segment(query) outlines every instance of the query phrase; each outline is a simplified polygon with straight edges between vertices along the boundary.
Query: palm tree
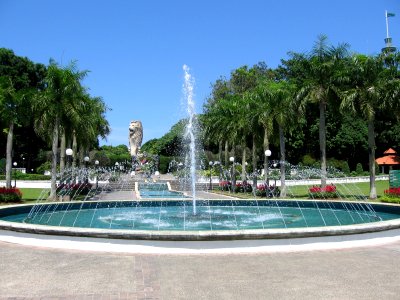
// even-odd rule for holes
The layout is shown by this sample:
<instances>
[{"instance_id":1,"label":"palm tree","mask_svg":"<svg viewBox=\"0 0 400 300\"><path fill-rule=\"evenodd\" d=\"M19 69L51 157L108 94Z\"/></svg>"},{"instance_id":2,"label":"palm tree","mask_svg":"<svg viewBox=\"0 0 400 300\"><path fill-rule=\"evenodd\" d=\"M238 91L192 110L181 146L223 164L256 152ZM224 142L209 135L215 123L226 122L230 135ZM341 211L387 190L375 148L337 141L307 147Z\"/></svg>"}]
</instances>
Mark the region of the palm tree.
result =
<instances>
[{"instance_id":1,"label":"palm tree","mask_svg":"<svg viewBox=\"0 0 400 300\"><path fill-rule=\"evenodd\" d=\"M80 117L77 108L77 103L82 92L82 87L80 82L86 75L88 71L77 71L75 61L65 67L59 67L54 61L50 61L45 79L46 89L42 92L38 94L34 109L38 117L35 120L35 128L37 132L43 136L47 137L51 136L52 150L51 188L49 199L54 201L56 197L57 154L58 150L59 133L63 118L68 118L73 123L78 122Z\"/></svg>"},{"instance_id":2,"label":"palm tree","mask_svg":"<svg viewBox=\"0 0 400 300\"><path fill-rule=\"evenodd\" d=\"M262 110L262 102L259 101L260 99L257 93L257 88L247 91L244 95L244 101L242 111L244 114L243 118L243 122L246 127L245 128L246 135L251 136L251 151L252 161L253 181L252 186L254 193L257 187L257 163L258 159L257 152L257 145L259 138L259 134L263 129L260 123L259 114Z\"/></svg>"},{"instance_id":3,"label":"palm tree","mask_svg":"<svg viewBox=\"0 0 400 300\"><path fill-rule=\"evenodd\" d=\"M285 132L289 131L298 125L298 118L297 118L299 110L295 106L294 98L295 90L295 86L287 81L280 80L282 81L272 81L268 82L268 88L271 95L271 114L274 121L277 125L279 132L280 158L281 187L281 196L282 198L286 197L286 186L285 181L286 167Z\"/></svg>"},{"instance_id":4,"label":"palm tree","mask_svg":"<svg viewBox=\"0 0 400 300\"><path fill-rule=\"evenodd\" d=\"M272 108L271 103L272 95L265 80L259 84L254 90L255 98L258 103L258 108L256 111L256 115L258 122L262 126L264 134L263 135L263 151L270 149L270 137L273 130L273 123ZM265 181L269 180L268 179L268 156L264 155L264 173Z\"/></svg>"},{"instance_id":5,"label":"palm tree","mask_svg":"<svg viewBox=\"0 0 400 300\"><path fill-rule=\"evenodd\" d=\"M97 144L97 140L98 136L105 138L110 133L110 129L109 124L105 117L105 114L108 109L106 105L101 97L92 97L88 94L84 94L81 101L79 106L80 118L79 122L75 124L74 128L77 133L77 141L80 146L82 154L86 155L89 151L89 148L93 145Z\"/></svg>"},{"instance_id":6,"label":"palm tree","mask_svg":"<svg viewBox=\"0 0 400 300\"><path fill-rule=\"evenodd\" d=\"M341 44L336 47L327 45L327 37L324 35L320 35L317 40L314 46L309 54L300 54L292 53L292 60L283 63L289 69L288 73L291 78L298 82L299 90L297 96L298 100L313 103L317 103L319 107L319 137L321 161L321 186L325 186L327 174L326 165L326 111L327 107L334 99L338 98L338 91L342 84L341 79L344 62L348 55L348 50L349 46L346 44Z\"/></svg>"},{"instance_id":7,"label":"palm tree","mask_svg":"<svg viewBox=\"0 0 400 300\"><path fill-rule=\"evenodd\" d=\"M342 110L350 110L361 115L368 122L368 137L369 159L370 187L369 199L376 199L377 197L375 182L375 131L374 124L376 112L381 109L394 107L399 104L397 96L400 90L400 83L398 77L397 68L388 68L384 65L387 58L380 56L375 57L362 55L353 55L351 63L348 69L351 81L349 87L341 95L342 100L341 105Z\"/></svg>"}]
</instances>

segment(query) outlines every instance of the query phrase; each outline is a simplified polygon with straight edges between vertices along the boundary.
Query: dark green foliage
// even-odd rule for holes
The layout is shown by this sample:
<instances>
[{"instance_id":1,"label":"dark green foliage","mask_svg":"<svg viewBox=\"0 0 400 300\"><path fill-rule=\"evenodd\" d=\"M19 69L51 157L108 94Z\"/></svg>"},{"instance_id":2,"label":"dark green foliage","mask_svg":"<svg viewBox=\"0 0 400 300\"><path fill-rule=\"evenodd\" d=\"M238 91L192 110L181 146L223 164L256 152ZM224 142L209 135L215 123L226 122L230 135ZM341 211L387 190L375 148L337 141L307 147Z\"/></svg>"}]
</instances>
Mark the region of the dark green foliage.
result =
<instances>
[{"instance_id":1,"label":"dark green foliage","mask_svg":"<svg viewBox=\"0 0 400 300\"><path fill-rule=\"evenodd\" d=\"M347 161L344 161L343 164L342 171L347 175L351 174L350 173L350 169L349 165Z\"/></svg>"},{"instance_id":2,"label":"dark green foliage","mask_svg":"<svg viewBox=\"0 0 400 300\"><path fill-rule=\"evenodd\" d=\"M161 155L159 158L159 164L158 169L160 173L164 174L168 172L169 163L173 160L173 157L169 157Z\"/></svg>"},{"instance_id":3,"label":"dark green foliage","mask_svg":"<svg viewBox=\"0 0 400 300\"><path fill-rule=\"evenodd\" d=\"M179 156L182 151L182 139L186 122L186 120L181 120L173 126L169 132L159 139L153 139L147 142L141 147L141 151L165 156Z\"/></svg>"},{"instance_id":4,"label":"dark green foliage","mask_svg":"<svg viewBox=\"0 0 400 300\"><path fill-rule=\"evenodd\" d=\"M17 188L10 188L0 187L0 202L21 202L22 198L22 194L20 190Z\"/></svg>"},{"instance_id":5,"label":"dark green foliage","mask_svg":"<svg viewBox=\"0 0 400 300\"><path fill-rule=\"evenodd\" d=\"M3 159L0 159L0 174L4 174L5 172L6 163L6 159L5 158L1 158Z\"/></svg>"},{"instance_id":6,"label":"dark green foliage","mask_svg":"<svg viewBox=\"0 0 400 300\"><path fill-rule=\"evenodd\" d=\"M12 175L12 179L14 179L16 177L17 180L50 180L51 176L47 175L39 174L25 174L21 172L16 172L16 175L13 171ZM0 180L5 180L5 175L0 175Z\"/></svg>"},{"instance_id":7,"label":"dark green foliage","mask_svg":"<svg viewBox=\"0 0 400 300\"><path fill-rule=\"evenodd\" d=\"M302 164L306 166L314 166L317 161L315 158L311 157L311 155L307 154L303 156L302 160Z\"/></svg>"},{"instance_id":8,"label":"dark green foliage","mask_svg":"<svg viewBox=\"0 0 400 300\"><path fill-rule=\"evenodd\" d=\"M50 171L51 169L51 162L49 161L47 161L45 162L38 167L37 166L36 173L40 174L44 174L45 171Z\"/></svg>"},{"instance_id":9,"label":"dark green foliage","mask_svg":"<svg viewBox=\"0 0 400 300\"><path fill-rule=\"evenodd\" d=\"M362 175L364 171L361 163L357 163L355 172L359 175Z\"/></svg>"},{"instance_id":10,"label":"dark green foliage","mask_svg":"<svg viewBox=\"0 0 400 300\"><path fill-rule=\"evenodd\" d=\"M115 162L122 162L126 161L130 162L131 160L130 154L127 146L125 145L119 145L117 146L102 146L94 155L95 159L99 160L101 166L114 166Z\"/></svg>"}]
</instances>

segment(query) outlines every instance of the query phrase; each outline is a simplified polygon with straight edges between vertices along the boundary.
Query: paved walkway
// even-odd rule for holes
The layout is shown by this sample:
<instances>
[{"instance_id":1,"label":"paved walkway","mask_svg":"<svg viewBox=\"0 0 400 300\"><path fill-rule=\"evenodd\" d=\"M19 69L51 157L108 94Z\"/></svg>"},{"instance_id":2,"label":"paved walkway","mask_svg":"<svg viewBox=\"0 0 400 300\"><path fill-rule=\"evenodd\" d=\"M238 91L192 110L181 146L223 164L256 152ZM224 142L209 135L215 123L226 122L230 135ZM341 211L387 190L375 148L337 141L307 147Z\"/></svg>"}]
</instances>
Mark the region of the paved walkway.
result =
<instances>
[{"instance_id":1,"label":"paved walkway","mask_svg":"<svg viewBox=\"0 0 400 300\"><path fill-rule=\"evenodd\" d=\"M282 253L211 255L151 255L119 254L52 249L37 247L30 247L0 242L0 299L165 299L399 299L400 287L398 280L400 276L400 242L374 247L304 252Z\"/></svg>"}]
</instances>

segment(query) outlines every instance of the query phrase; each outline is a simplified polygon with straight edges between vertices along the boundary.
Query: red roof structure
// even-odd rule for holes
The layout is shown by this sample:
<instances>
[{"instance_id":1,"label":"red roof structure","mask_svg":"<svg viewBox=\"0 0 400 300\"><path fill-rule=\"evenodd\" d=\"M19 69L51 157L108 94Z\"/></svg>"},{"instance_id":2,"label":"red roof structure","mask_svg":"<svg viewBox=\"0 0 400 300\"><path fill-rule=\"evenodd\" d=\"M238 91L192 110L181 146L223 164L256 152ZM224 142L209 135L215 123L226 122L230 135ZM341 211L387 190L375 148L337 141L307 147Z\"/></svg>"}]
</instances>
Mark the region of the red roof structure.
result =
<instances>
[{"instance_id":1,"label":"red roof structure","mask_svg":"<svg viewBox=\"0 0 400 300\"><path fill-rule=\"evenodd\" d=\"M394 149L390 148L384 152L384 155L395 154L397 153Z\"/></svg>"},{"instance_id":2,"label":"red roof structure","mask_svg":"<svg viewBox=\"0 0 400 300\"><path fill-rule=\"evenodd\" d=\"M384 152L384 156L376 159L376 163L379 165L386 165L391 166L396 165L400 165L400 157L396 155L398 154L397 153L394 149L390 148Z\"/></svg>"}]
</instances>

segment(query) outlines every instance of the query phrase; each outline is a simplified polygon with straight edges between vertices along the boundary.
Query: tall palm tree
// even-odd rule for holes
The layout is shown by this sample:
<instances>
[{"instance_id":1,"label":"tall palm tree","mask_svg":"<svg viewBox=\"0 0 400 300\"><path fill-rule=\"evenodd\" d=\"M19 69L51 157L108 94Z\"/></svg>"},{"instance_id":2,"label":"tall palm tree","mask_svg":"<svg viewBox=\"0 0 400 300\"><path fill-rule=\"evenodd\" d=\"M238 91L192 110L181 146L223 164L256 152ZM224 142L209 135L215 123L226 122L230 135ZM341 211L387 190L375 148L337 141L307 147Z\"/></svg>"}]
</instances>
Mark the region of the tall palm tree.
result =
<instances>
[{"instance_id":1,"label":"tall palm tree","mask_svg":"<svg viewBox=\"0 0 400 300\"><path fill-rule=\"evenodd\" d=\"M398 105L398 98L395 96L399 94L400 88L400 82L398 78L398 71L396 67L395 70L386 67L384 62L386 58L379 56L375 57L362 55L354 55L348 69L350 81L349 86L341 95L342 100L341 105L342 110L350 110L361 115L368 122L368 137L369 159L370 187L369 199L376 199L377 197L375 182L375 130L374 125L376 112L385 108L390 108Z\"/></svg>"},{"instance_id":2,"label":"tall palm tree","mask_svg":"<svg viewBox=\"0 0 400 300\"><path fill-rule=\"evenodd\" d=\"M252 161L253 181L252 186L254 192L257 186L257 164L258 160L257 151L257 145L259 138L259 134L263 129L259 121L259 113L263 110L260 107L261 103L257 93L257 89L255 88L248 91L244 95L244 102L242 110L244 114L244 120L246 135L251 136L251 151Z\"/></svg>"},{"instance_id":3,"label":"tall palm tree","mask_svg":"<svg viewBox=\"0 0 400 300\"><path fill-rule=\"evenodd\" d=\"M97 144L97 140L98 136L105 138L110 133L110 129L109 124L105 117L105 113L107 112L108 108L101 97L92 97L88 94L84 94L81 101L79 107L80 117L79 123L75 124L74 128L77 133L77 141L84 155L87 155L91 146Z\"/></svg>"},{"instance_id":4,"label":"tall palm tree","mask_svg":"<svg viewBox=\"0 0 400 300\"><path fill-rule=\"evenodd\" d=\"M341 80L342 72L345 60L348 56L348 44L341 44L336 47L328 45L326 35L320 35L314 45L314 46L309 54L300 54L292 53L292 62L284 62L287 68L292 68L295 70L289 70L288 73L292 78L299 82L299 89L297 97L299 101L304 101L318 104L319 108L319 137L321 161L321 185L326 186L327 169L326 160L326 110L328 105L334 100L338 98L338 91L342 84Z\"/></svg>"},{"instance_id":5,"label":"tall palm tree","mask_svg":"<svg viewBox=\"0 0 400 300\"><path fill-rule=\"evenodd\" d=\"M294 85L286 81L280 80L282 81L271 81L267 82L269 91L271 94L271 105L272 117L278 128L279 132L280 158L281 189L281 196L282 198L286 197L286 186L285 181L286 167L285 132L289 131L293 128L298 125L298 115L299 109L295 107L295 103L294 99L295 89Z\"/></svg>"},{"instance_id":6,"label":"tall palm tree","mask_svg":"<svg viewBox=\"0 0 400 300\"><path fill-rule=\"evenodd\" d=\"M262 126L264 134L263 135L263 152L270 149L270 137L273 131L273 126L272 103L271 98L272 100L272 94L271 94L268 86L265 80L264 82L260 82L258 86L254 89L255 98L258 103L259 107L256 111L256 116L259 123ZM268 179L268 156L264 155L264 173L265 181L269 180Z\"/></svg>"},{"instance_id":7,"label":"tall palm tree","mask_svg":"<svg viewBox=\"0 0 400 300\"><path fill-rule=\"evenodd\" d=\"M80 117L77 108L77 103L82 92L81 80L86 76L87 71L78 71L74 61L65 67L61 67L53 61L50 61L45 79L46 89L42 92L38 94L37 99L35 103L34 110L37 116L35 123L35 129L41 135L47 137L51 136L52 152L51 188L49 200L55 200L56 196L57 157L58 151L59 133L63 118L69 118L72 123L78 122Z\"/></svg>"}]
</instances>

